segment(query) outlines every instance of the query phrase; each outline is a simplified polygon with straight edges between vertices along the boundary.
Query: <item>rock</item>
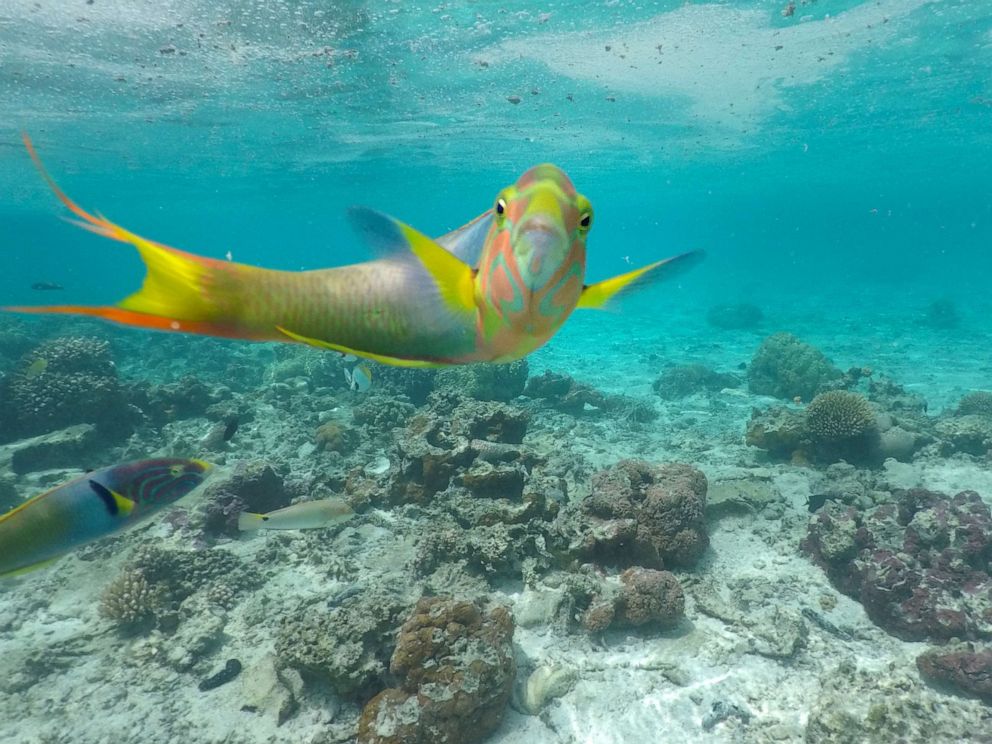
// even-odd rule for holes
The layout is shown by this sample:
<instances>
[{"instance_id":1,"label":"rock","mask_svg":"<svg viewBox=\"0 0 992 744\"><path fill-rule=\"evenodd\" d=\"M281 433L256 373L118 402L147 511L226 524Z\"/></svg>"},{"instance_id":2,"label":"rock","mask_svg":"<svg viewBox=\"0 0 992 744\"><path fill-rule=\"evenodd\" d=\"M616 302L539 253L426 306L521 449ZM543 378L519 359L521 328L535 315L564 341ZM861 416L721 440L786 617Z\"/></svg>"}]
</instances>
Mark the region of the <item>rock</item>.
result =
<instances>
[{"instance_id":1,"label":"rock","mask_svg":"<svg viewBox=\"0 0 992 744\"><path fill-rule=\"evenodd\" d=\"M987 703L992 704L992 647L976 647L971 644L956 644L950 646L930 649L919 656L916 663L921 673L928 681L945 683L967 694L977 696Z\"/></svg>"},{"instance_id":2,"label":"rock","mask_svg":"<svg viewBox=\"0 0 992 744\"><path fill-rule=\"evenodd\" d=\"M295 669L278 668L276 655L268 654L254 664L250 665L241 676L243 710L253 711L263 715L275 717L279 726L296 713L303 690L303 679Z\"/></svg>"},{"instance_id":3,"label":"rock","mask_svg":"<svg viewBox=\"0 0 992 744\"><path fill-rule=\"evenodd\" d=\"M666 370L654 381L652 388L663 399L673 400L685 397L696 393L717 392L725 388L734 388L740 384L738 379L730 374L719 373L698 364L671 367Z\"/></svg>"},{"instance_id":4,"label":"rock","mask_svg":"<svg viewBox=\"0 0 992 744\"><path fill-rule=\"evenodd\" d=\"M94 452L99 445L99 436L95 426L88 424L78 424L64 429L17 442L10 445L6 448L10 458L10 467L15 473L20 474L49 469L72 467L83 469L89 466Z\"/></svg>"},{"instance_id":5,"label":"rock","mask_svg":"<svg viewBox=\"0 0 992 744\"><path fill-rule=\"evenodd\" d=\"M743 620L752 635L751 649L757 654L772 658L784 659L791 658L805 645L808 633L807 626L799 612L776 605L758 609L754 614L743 615Z\"/></svg>"}]
</instances>

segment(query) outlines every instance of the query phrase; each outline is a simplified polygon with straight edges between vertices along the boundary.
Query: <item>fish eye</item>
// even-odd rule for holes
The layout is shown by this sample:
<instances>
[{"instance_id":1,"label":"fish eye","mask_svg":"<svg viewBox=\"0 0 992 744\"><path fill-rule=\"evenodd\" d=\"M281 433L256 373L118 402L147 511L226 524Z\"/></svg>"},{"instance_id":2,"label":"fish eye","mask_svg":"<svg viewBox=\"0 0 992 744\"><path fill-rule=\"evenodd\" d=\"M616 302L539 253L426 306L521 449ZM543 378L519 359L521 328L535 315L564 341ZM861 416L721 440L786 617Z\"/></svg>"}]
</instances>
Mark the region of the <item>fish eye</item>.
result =
<instances>
[{"instance_id":1,"label":"fish eye","mask_svg":"<svg viewBox=\"0 0 992 744\"><path fill-rule=\"evenodd\" d=\"M579 222L580 227L584 230L588 230L591 226L592 222L592 212L586 212L581 215Z\"/></svg>"},{"instance_id":2,"label":"fish eye","mask_svg":"<svg viewBox=\"0 0 992 744\"><path fill-rule=\"evenodd\" d=\"M176 465L171 466L169 470L171 477L176 478L182 475L184 468L180 465L176 464Z\"/></svg>"},{"instance_id":3,"label":"fish eye","mask_svg":"<svg viewBox=\"0 0 992 744\"><path fill-rule=\"evenodd\" d=\"M507 205L505 199L501 197L497 199L495 206L495 211L497 215L501 216L505 215Z\"/></svg>"}]
</instances>

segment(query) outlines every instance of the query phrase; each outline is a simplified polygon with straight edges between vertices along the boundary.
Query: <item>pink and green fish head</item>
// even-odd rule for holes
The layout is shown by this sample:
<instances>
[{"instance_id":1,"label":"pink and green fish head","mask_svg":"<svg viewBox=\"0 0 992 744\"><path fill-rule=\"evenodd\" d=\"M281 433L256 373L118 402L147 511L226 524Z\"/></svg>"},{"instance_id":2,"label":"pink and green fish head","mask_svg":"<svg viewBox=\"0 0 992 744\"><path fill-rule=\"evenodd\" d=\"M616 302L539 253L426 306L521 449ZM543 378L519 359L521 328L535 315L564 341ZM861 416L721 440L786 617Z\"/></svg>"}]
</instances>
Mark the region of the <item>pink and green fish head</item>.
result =
<instances>
[{"instance_id":1,"label":"pink and green fish head","mask_svg":"<svg viewBox=\"0 0 992 744\"><path fill-rule=\"evenodd\" d=\"M543 164L530 169L513 185L500 192L494 204L492 225L480 260L478 290L482 307L481 332L487 345L499 349L502 358L518 358L546 342L561 326L578 304L583 291L586 259L586 237L592 223L592 208L588 199L577 193L567 174L552 164Z\"/></svg>"}]
</instances>

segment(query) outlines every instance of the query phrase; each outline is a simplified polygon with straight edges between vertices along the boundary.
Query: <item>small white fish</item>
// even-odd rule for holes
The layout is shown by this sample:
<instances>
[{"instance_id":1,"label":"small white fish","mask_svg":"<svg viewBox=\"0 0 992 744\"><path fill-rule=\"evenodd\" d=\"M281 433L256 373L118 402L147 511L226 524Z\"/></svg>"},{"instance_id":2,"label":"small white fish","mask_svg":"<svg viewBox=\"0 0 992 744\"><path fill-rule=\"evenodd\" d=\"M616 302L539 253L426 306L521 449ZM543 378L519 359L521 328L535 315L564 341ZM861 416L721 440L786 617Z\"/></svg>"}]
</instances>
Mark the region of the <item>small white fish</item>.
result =
<instances>
[{"instance_id":1,"label":"small white fish","mask_svg":"<svg viewBox=\"0 0 992 744\"><path fill-rule=\"evenodd\" d=\"M264 514L242 512L238 518L238 527L240 531L251 531L259 529L316 529L330 526L344 522L354 516L354 511L344 500L336 498L302 502Z\"/></svg>"},{"instance_id":2,"label":"small white fish","mask_svg":"<svg viewBox=\"0 0 992 744\"><path fill-rule=\"evenodd\" d=\"M234 261L233 260L233 254L231 250L228 250L225 255L226 259L230 262Z\"/></svg>"},{"instance_id":3,"label":"small white fish","mask_svg":"<svg viewBox=\"0 0 992 744\"><path fill-rule=\"evenodd\" d=\"M364 363L360 363L350 370L346 369L344 371L345 378L350 390L364 393L371 387L372 381L372 376L370 368Z\"/></svg>"}]
</instances>

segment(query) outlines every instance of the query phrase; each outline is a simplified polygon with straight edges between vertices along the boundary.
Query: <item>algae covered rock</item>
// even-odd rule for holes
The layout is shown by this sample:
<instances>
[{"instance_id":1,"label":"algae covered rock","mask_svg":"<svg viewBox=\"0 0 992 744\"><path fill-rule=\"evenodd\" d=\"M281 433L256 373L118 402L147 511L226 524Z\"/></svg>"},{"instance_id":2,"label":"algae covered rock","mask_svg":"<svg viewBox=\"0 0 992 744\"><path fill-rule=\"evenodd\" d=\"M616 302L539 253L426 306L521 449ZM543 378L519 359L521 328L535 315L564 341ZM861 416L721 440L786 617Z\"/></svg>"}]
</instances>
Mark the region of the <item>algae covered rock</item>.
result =
<instances>
[{"instance_id":1,"label":"algae covered rock","mask_svg":"<svg viewBox=\"0 0 992 744\"><path fill-rule=\"evenodd\" d=\"M636 460L626 460L593 476L590 493L575 510L568 510L561 527L570 539L570 550L580 558L609 565L657 568L694 565L708 545L705 518L707 481L702 472L691 466L679 463L656 465Z\"/></svg>"},{"instance_id":2,"label":"algae covered rock","mask_svg":"<svg viewBox=\"0 0 992 744\"><path fill-rule=\"evenodd\" d=\"M307 680L329 684L336 694L351 700L366 700L385 686L389 660L395 644L395 633L409 607L407 600L390 591L370 589L344 599L339 605L328 608L326 601L302 604L281 623L277 633L275 647L280 666L295 669Z\"/></svg>"},{"instance_id":3,"label":"algae covered rock","mask_svg":"<svg viewBox=\"0 0 992 744\"><path fill-rule=\"evenodd\" d=\"M938 648L932 648L917 657L917 666L923 676L929 681L947 684L966 694L977 696L987 703L992 704L992 647L977 647L972 644L960 643Z\"/></svg>"},{"instance_id":4,"label":"algae covered rock","mask_svg":"<svg viewBox=\"0 0 992 744\"><path fill-rule=\"evenodd\" d=\"M234 536L239 534L237 523L238 515L243 511L266 513L288 505L292 497L287 491L282 477L265 461L245 461L238 464L227 477L213 479L206 487L202 495L200 511L203 521L203 528L207 533Z\"/></svg>"},{"instance_id":5,"label":"algae covered rock","mask_svg":"<svg viewBox=\"0 0 992 744\"><path fill-rule=\"evenodd\" d=\"M960 638L968 640L992 638L992 576L989 571L989 557L992 553L992 518L989 508L975 492L963 492L951 497L917 488L896 493L897 501L865 510L828 503L811 521L801 548L821 566L838 589L861 602L871 620L902 640L915 640Z\"/></svg>"},{"instance_id":6,"label":"algae covered rock","mask_svg":"<svg viewBox=\"0 0 992 744\"><path fill-rule=\"evenodd\" d=\"M804 401L810 400L819 393L841 382L844 377L843 372L832 364L822 352L788 333L779 333L768 337L762 343L748 367L748 388L753 393L787 399L799 398Z\"/></svg>"},{"instance_id":7,"label":"algae covered rock","mask_svg":"<svg viewBox=\"0 0 992 744\"><path fill-rule=\"evenodd\" d=\"M498 606L487 610L476 603L430 596L420 600L397 635L389 672L399 680L399 686L382 691L365 706L360 719L358 741L362 744L468 744L482 741L496 729L502 719L513 688L516 671L513 644L514 623L508 609Z\"/></svg>"}]
</instances>

